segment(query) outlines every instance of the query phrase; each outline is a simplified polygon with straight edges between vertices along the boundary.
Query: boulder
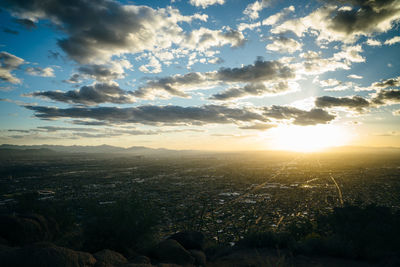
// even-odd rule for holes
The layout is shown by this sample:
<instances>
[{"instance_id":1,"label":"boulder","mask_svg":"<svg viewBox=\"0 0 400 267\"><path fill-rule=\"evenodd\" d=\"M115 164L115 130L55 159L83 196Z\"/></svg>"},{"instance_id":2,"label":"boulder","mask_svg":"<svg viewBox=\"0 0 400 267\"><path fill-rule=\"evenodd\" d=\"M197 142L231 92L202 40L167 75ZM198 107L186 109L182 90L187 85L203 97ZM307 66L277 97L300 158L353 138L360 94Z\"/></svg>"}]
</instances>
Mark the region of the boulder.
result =
<instances>
[{"instance_id":1,"label":"boulder","mask_svg":"<svg viewBox=\"0 0 400 267\"><path fill-rule=\"evenodd\" d=\"M194 259L195 259L194 265L199 266L206 266L206 256L204 252L199 250L189 250L189 251Z\"/></svg>"},{"instance_id":2,"label":"boulder","mask_svg":"<svg viewBox=\"0 0 400 267\"><path fill-rule=\"evenodd\" d=\"M131 263L142 264L149 264L151 263L150 258L146 257L148 256L139 255L137 256L130 261Z\"/></svg>"},{"instance_id":3,"label":"boulder","mask_svg":"<svg viewBox=\"0 0 400 267\"><path fill-rule=\"evenodd\" d=\"M115 266L118 266L129 262L128 261L122 254L111 250L105 249L100 251L93 254L94 258L97 260L95 267Z\"/></svg>"},{"instance_id":4,"label":"boulder","mask_svg":"<svg viewBox=\"0 0 400 267\"><path fill-rule=\"evenodd\" d=\"M179 243L176 240L170 239L161 242L153 248L150 252L150 256L155 259L162 263L173 263L183 265L194 264L194 259L188 251Z\"/></svg>"},{"instance_id":5,"label":"boulder","mask_svg":"<svg viewBox=\"0 0 400 267\"><path fill-rule=\"evenodd\" d=\"M10 245L15 246L20 246L40 241L49 241L53 237L53 233L49 229L49 224L47 220L43 216L35 214L19 214L15 215L0 215L0 236L6 240Z\"/></svg>"},{"instance_id":6,"label":"boulder","mask_svg":"<svg viewBox=\"0 0 400 267\"><path fill-rule=\"evenodd\" d=\"M8 241L0 236L0 245L3 245L7 246L8 245Z\"/></svg>"},{"instance_id":7,"label":"boulder","mask_svg":"<svg viewBox=\"0 0 400 267\"><path fill-rule=\"evenodd\" d=\"M185 249L189 249L202 250L204 249L205 238L203 234L201 232L191 231L186 231L184 232L179 232L169 237L169 239L171 239L175 240L181 244Z\"/></svg>"},{"instance_id":8,"label":"boulder","mask_svg":"<svg viewBox=\"0 0 400 267\"><path fill-rule=\"evenodd\" d=\"M160 263L162 264L158 264L157 267L182 267L182 265L173 264L169 263Z\"/></svg>"},{"instance_id":9,"label":"boulder","mask_svg":"<svg viewBox=\"0 0 400 267\"><path fill-rule=\"evenodd\" d=\"M19 267L23 266L38 267L51 267L55 266L60 267L86 267L95 266L96 260L91 254L57 246L52 243L37 243L20 248L12 248L7 251L0 251L0 258L1 266L6 267Z\"/></svg>"},{"instance_id":10,"label":"boulder","mask_svg":"<svg viewBox=\"0 0 400 267\"><path fill-rule=\"evenodd\" d=\"M155 267L155 266L151 264L133 263L128 263L120 266L121 267Z\"/></svg>"}]
</instances>

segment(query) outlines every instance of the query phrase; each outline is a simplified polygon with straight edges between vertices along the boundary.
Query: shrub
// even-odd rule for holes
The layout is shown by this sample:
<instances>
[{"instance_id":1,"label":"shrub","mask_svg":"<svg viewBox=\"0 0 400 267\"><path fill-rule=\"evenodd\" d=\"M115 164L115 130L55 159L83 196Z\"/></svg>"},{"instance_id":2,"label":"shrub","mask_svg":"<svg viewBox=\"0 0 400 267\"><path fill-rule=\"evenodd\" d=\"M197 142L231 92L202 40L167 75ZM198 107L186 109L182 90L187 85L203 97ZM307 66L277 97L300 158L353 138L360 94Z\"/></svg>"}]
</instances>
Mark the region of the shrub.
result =
<instances>
[{"instance_id":1,"label":"shrub","mask_svg":"<svg viewBox=\"0 0 400 267\"><path fill-rule=\"evenodd\" d=\"M143 249L153 244L158 217L153 208L140 201L133 194L128 197L121 199L112 204L106 205L96 205L94 204L87 208L88 212L86 218L83 222L83 227L84 249L92 252L107 248L124 253L132 249L134 250Z\"/></svg>"}]
</instances>

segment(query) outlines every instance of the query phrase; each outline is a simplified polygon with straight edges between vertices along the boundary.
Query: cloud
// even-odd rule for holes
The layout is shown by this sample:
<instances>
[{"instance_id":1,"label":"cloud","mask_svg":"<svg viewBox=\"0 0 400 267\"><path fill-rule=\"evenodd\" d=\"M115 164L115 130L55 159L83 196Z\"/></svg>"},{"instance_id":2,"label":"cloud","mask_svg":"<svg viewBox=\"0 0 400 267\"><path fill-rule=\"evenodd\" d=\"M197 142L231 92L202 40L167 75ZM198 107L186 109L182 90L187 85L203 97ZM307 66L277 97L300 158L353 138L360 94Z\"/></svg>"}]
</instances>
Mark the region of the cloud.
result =
<instances>
[{"instance_id":1,"label":"cloud","mask_svg":"<svg viewBox=\"0 0 400 267\"><path fill-rule=\"evenodd\" d=\"M343 82L336 79L332 79L332 78L325 80L319 80L318 75L313 81L313 83L318 83L320 86L325 88L324 91L343 91L351 88L356 86L357 85L352 82ZM326 87L330 87L331 88L326 88Z\"/></svg>"},{"instance_id":2,"label":"cloud","mask_svg":"<svg viewBox=\"0 0 400 267\"><path fill-rule=\"evenodd\" d=\"M63 80L63 82L68 83L74 84L83 82L79 79L82 77L78 74L76 73L74 74L68 79L67 80Z\"/></svg>"},{"instance_id":3,"label":"cloud","mask_svg":"<svg viewBox=\"0 0 400 267\"><path fill-rule=\"evenodd\" d=\"M375 107L375 108L380 106L396 104L400 103L400 90L396 89L389 90L380 90L372 95L369 99L364 98L360 96L344 97L335 97L327 96L317 97L315 100L315 106L322 108L328 108L341 107L356 111L360 113L364 112L366 108Z\"/></svg>"},{"instance_id":4,"label":"cloud","mask_svg":"<svg viewBox=\"0 0 400 267\"><path fill-rule=\"evenodd\" d=\"M135 100L130 91L124 91L115 83L108 84L104 83L97 83L93 85L84 86L77 90L73 90L65 92L59 91L50 91L34 92L23 96L40 97L47 98L51 100L69 103L78 104L91 105L95 105L103 103L115 103L120 104L133 103Z\"/></svg>"},{"instance_id":5,"label":"cloud","mask_svg":"<svg viewBox=\"0 0 400 267\"><path fill-rule=\"evenodd\" d=\"M321 97L317 97L315 101L315 105L318 107L323 108L344 107L350 109L352 109L358 112L363 112L366 107L367 109L370 105L370 102L362 97L358 96L346 97L339 97L323 96Z\"/></svg>"},{"instance_id":6,"label":"cloud","mask_svg":"<svg viewBox=\"0 0 400 267\"><path fill-rule=\"evenodd\" d=\"M277 51L281 53L289 53L291 54L297 51L302 49L302 44L293 39L282 36L280 36L276 38L271 38L272 41L273 39L273 43L267 45L266 48L267 50L276 51Z\"/></svg>"},{"instance_id":7,"label":"cloud","mask_svg":"<svg viewBox=\"0 0 400 267\"><path fill-rule=\"evenodd\" d=\"M346 83L341 82L340 84L334 87L324 89L324 91L344 91L349 89L356 86L355 85L355 84L351 82L344 82Z\"/></svg>"},{"instance_id":8,"label":"cloud","mask_svg":"<svg viewBox=\"0 0 400 267\"><path fill-rule=\"evenodd\" d=\"M3 32L10 34L17 35L19 34L19 32L5 27L3 28Z\"/></svg>"},{"instance_id":9,"label":"cloud","mask_svg":"<svg viewBox=\"0 0 400 267\"><path fill-rule=\"evenodd\" d=\"M262 130L262 131L270 129L275 127L278 125L272 124L256 123L257 124L252 124L244 126L239 127L240 129L251 130Z\"/></svg>"},{"instance_id":10,"label":"cloud","mask_svg":"<svg viewBox=\"0 0 400 267\"><path fill-rule=\"evenodd\" d=\"M217 47L226 45L230 45L232 47L239 47L245 44L246 40L243 34L239 31L233 29L219 30L213 30L202 27L200 29L194 30L185 37L184 41L181 45L182 47L187 48L193 50L205 51L213 47Z\"/></svg>"},{"instance_id":11,"label":"cloud","mask_svg":"<svg viewBox=\"0 0 400 267\"><path fill-rule=\"evenodd\" d=\"M396 36L392 38L385 41L384 44L387 45L392 45L400 42L400 36Z\"/></svg>"},{"instance_id":12,"label":"cloud","mask_svg":"<svg viewBox=\"0 0 400 267\"><path fill-rule=\"evenodd\" d=\"M202 7L204 9L211 5L220 4L218 5L223 5L225 2L225 0L190 0L190 4L197 7Z\"/></svg>"},{"instance_id":13,"label":"cloud","mask_svg":"<svg viewBox=\"0 0 400 267\"><path fill-rule=\"evenodd\" d=\"M139 69L141 71L145 73L159 73L162 71L161 64L154 56L151 56L149 60L149 63L145 65L140 66Z\"/></svg>"},{"instance_id":14,"label":"cloud","mask_svg":"<svg viewBox=\"0 0 400 267\"><path fill-rule=\"evenodd\" d=\"M98 81L105 82L117 79L125 78L125 69L131 69L132 67L131 63L125 59L120 60L115 60L107 65L103 64L95 64L83 65L78 68L81 77L90 78L94 79ZM72 81L76 80L76 75L74 80L72 76L70 79Z\"/></svg>"},{"instance_id":15,"label":"cloud","mask_svg":"<svg viewBox=\"0 0 400 267\"><path fill-rule=\"evenodd\" d=\"M378 105L384 105L395 104L400 103L400 90L398 89L392 89L390 90L381 90L374 94L371 100L372 103Z\"/></svg>"},{"instance_id":16,"label":"cloud","mask_svg":"<svg viewBox=\"0 0 400 267\"><path fill-rule=\"evenodd\" d=\"M341 81L334 79L328 79L326 80L318 81L320 85L320 86L324 87L328 87L335 86L341 84Z\"/></svg>"},{"instance_id":17,"label":"cloud","mask_svg":"<svg viewBox=\"0 0 400 267\"><path fill-rule=\"evenodd\" d=\"M314 109L307 111L291 107L283 107L279 106L267 107L242 108L230 107L218 105L206 105L198 107L164 106L141 106L125 108L109 107L79 107L63 108L27 105L24 107L33 111L35 117L46 120L51 119L69 118L82 120L83 119L88 119L113 123L129 123L151 125L168 125L172 126L183 125L227 124L235 124L241 127L245 127L250 124L269 123L271 119L289 121L299 125L313 125L321 123L328 123L336 117L320 109Z\"/></svg>"},{"instance_id":18,"label":"cloud","mask_svg":"<svg viewBox=\"0 0 400 267\"><path fill-rule=\"evenodd\" d=\"M264 8L270 5L270 0L262 0L260 1L256 1L248 5L242 13L252 19L257 19L259 16L259 12Z\"/></svg>"},{"instance_id":19,"label":"cloud","mask_svg":"<svg viewBox=\"0 0 400 267\"><path fill-rule=\"evenodd\" d=\"M364 76L353 74L349 75L346 77L353 79L362 79L363 77Z\"/></svg>"},{"instance_id":20,"label":"cloud","mask_svg":"<svg viewBox=\"0 0 400 267\"><path fill-rule=\"evenodd\" d=\"M226 124L227 123L246 122L258 120L263 121L267 120L262 115L246 109L231 108L223 106L207 105L208 106L196 107L164 106L142 106L126 108L108 107L84 108L70 108L62 109L50 107L32 106L25 106L35 112L35 116L42 119L59 118L83 118L114 122L135 123L154 125L159 123L177 125L200 125L212 123Z\"/></svg>"},{"instance_id":21,"label":"cloud","mask_svg":"<svg viewBox=\"0 0 400 267\"><path fill-rule=\"evenodd\" d=\"M19 84L22 82L18 78L14 76L11 72L19 68L20 65L24 64L25 61L23 59L4 51L3 51L1 52L0 53L0 80L5 82L9 82L15 84Z\"/></svg>"},{"instance_id":22,"label":"cloud","mask_svg":"<svg viewBox=\"0 0 400 267\"><path fill-rule=\"evenodd\" d=\"M25 72L29 74L30 75L34 76L47 77L54 77L54 69L53 69L50 67L43 68L39 67L29 67L25 69Z\"/></svg>"},{"instance_id":23,"label":"cloud","mask_svg":"<svg viewBox=\"0 0 400 267\"><path fill-rule=\"evenodd\" d=\"M181 15L179 11L171 7L155 9L146 6L124 5L116 1L106 0L91 1L79 0L72 1L58 0L40 1L42 0L20 1L5 0L0 4L20 19L28 19L33 22L43 19L49 20L66 34L65 38L59 39L58 44L69 57L82 64L100 64L109 61L112 56L119 56L126 53L138 53L146 50L163 49L169 48L174 44L178 45L184 42L185 34L179 23L189 23L194 20L206 21L207 15L196 14L189 16Z\"/></svg>"},{"instance_id":24,"label":"cloud","mask_svg":"<svg viewBox=\"0 0 400 267\"><path fill-rule=\"evenodd\" d=\"M361 36L370 36L376 33L380 33L385 32L391 29L394 23L400 19L400 2L396 0L375 1L355 0L343 0L335 2L341 3L341 7L330 5L333 1L329 1L329 5L324 6L304 17L289 20L273 28L271 33L282 33L288 31L293 31L296 35L301 36L306 32L310 30L314 30L318 31L318 40L337 41L341 41L349 43L355 41Z\"/></svg>"},{"instance_id":25,"label":"cloud","mask_svg":"<svg viewBox=\"0 0 400 267\"><path fill-rule=\"evenodd\" d=\"M293 6L289 6L289 7L282 9L282 11L270 16L262 21L262 25L274 25L280 21L291 13L295 11L295 7Z\"/></svg>"},{"instance_id":26,"label":"cloud","mask_svg":"<svg viewBox=\"0 0 400 267\"><path fill-rule=\"evenodd\" d=\"M148 98L160 91L170 95L182 97L188 97L186 91L197 89L214 87L221 84L225 85L240 84L248 84L239 90L242 92L236 96L241 97L246 95L260 95L264 90L264 93L271 93L276 92L281 93L289 87L282 88L286 81L295 77L294 71L278 61L268 61L258 58L255 63L238 68L220 68L218 71L201 73L197 72L193 72L182 75L176 75L148 81L146 85L135 91L134 95L141 98ZM229 92L227 98L233 98L232 92ZM216 98L222 99L222 97L214 96ZM273 83L268 85L264 82Z\"/></svg>"},{"instance_id":27,"label":"cloud","mask_svg":"<svg viewBox=\"0 0 400 267\"><path fill-rule=\"evenodd\" d=\"M34 21L33 21L29 19L25 18L23 19L15 19L14 21L27 29L30 30L37 27Z\"/></svg>"},{"instance_id":28,"label":"cloud","mask_svg":"<svg viewBox=\"0 0 400 267\"><path fill-rule=\"evenodd\" d=\"M389 136L399 136L400 134L400 132L396 131L388 131L390 132L380 133L373 134L376 136L391 137Z\"/></svg>"},{"instance_id":29,"label":"cloud","mask_svg":"<svg viewBox=\"0 0 400 267\"><path fill-rule=\"evenodd\" d=\"M312 75L321 74L330 71L334 71L338 69L343 69L347 70L350 69L351 61L348 60L346 61L337 56L335 59L334 57L328 58L322 58L320 52L311 51L307 51L307 52L299 54L301 55L299 56L305 60L296 67L298 73L302 73L308 75Z\"/></svg>"},{"instance_id":30,"label":"cloud","mask_svg":"<svg viewBox=\"0 0 400 267\"><path fill-rule=\"evenodd\" d=\"M240 31L244 31L244 30L248 29L252 30L261 26L262 25L261 22L257 22L253 23L240 23L237 27L238 30Z\"/></svg>"},{"instance_id":31,"label":"cloud","mask_svg":"<svg viewBox=\"0 0 400 267\"><path fill-rule=\"evenodd\" d=\"M359 54L364 51L363 50L360 44L355 46L344 46L342 47L342 51L339 52L334 54L333 57L334 59L339 60L343 59L348 62L355 62L359 63L361 62L365 62L365 58Z\"/></svg>"},{"instance_id":32,"label":"cloud","mask_svg":"<svg viewBox=\"0 0 400 267\"><path fill-rule=\"evenodd\" d=\"M273 106L264 109L264 115L270 118L281 120L293 120L293 124L301 125L306 126L304 125L309 125L324 124L329 122L333 120L335 116L323 110L318 108L314 108L308 111L299 109L294 107L286 106L277 106L273 105Z\"/></svg>"},{"instance_id":33,"label":"cloud","mask_svg":"<svg viewBox=\"0 0 400 267\"><path fill-rule=\"evenodd\" d=\"M298 84L293 82L291 83L286 82L266 83L260 82L262 83L251 83L243 87L238 87L230 88L226 90L219 93L215 94L210 97L211 100L220 100L224 101L229 100L245 97L254 96L265 96L269 95L269 96L288 93L291 92L298 91Z\"/></svg>"},{"instance_id":34,"label":"cloud","mask_svg":"<svg viewBox=\"0 0 400 267\"><path fill-rule=\"evenodd\" d=\"M392 87L400 87L400 75L399 77L387 79L382 81L373 83L371 86L371 87L380 89Z\"/></svg>"},{"instance_id":35,"label":"cloud","mask_svg":"<svg viewBox=\"0 0 400 267\"><path fill-rule=\"evenodd\" d=\"M368 39L366 42L367 45L372 46L381 46L382 44L381 42L375 39Z\"/></svg>"}]
</instances>

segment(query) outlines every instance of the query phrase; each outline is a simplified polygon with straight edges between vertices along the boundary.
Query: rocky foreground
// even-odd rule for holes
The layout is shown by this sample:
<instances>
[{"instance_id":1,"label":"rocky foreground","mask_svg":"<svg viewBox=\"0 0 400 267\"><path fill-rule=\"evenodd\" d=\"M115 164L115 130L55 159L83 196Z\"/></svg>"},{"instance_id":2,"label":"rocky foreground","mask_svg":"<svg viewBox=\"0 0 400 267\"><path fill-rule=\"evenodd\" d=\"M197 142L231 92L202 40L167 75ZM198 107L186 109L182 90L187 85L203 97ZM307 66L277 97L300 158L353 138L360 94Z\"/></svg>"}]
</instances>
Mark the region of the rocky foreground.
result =
<instances>
[{"instance_id":1,"label":"rocky foreground","mask_svg":"<svg viewBox=\"0 0 400 267\"><path fill-rule=\"evenodd\" d=\"M367 263L333 258L316 258L300 256L291 256L289 252L267 249L226 248L206 253L205 246L205 238L202 233L190 231L177 233L166 238L142 254L132 253L126 255L107 249L92 253L73 250L50 242L57 227L42 216L35 214L28 215L0 215L0 266L7 267L21 266L40 267L113 267L190 266L361 266L374 266Z\"/></svg>"}]
</instances>

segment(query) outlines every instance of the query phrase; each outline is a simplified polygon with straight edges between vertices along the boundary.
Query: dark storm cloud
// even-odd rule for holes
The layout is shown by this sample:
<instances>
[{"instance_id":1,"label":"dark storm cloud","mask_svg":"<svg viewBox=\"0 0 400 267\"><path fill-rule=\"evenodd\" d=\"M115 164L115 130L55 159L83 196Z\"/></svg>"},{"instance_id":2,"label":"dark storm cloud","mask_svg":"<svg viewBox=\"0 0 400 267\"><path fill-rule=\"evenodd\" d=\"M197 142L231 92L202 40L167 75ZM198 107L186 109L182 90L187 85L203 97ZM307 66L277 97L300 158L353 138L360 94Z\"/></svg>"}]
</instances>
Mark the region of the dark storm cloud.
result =
<instances>
[{"instance_id":1,"label":"dark storm cloud","mask_svg":"<svg viewBox=\"0 0 400 267\"><path fill-rule=\"evenodd\" d=\"M246 125L248 126L243 126L239 127L240 129L251 130L267 130L275 127L278 125L271 124L255 123L257 124Z\"/></svg>"},{"instance_id":2,"label":"dark storm cloud","mask_svg":"<svg viewBox=\"0 0 400 267\"><path fill-rule=\"evenodd\" d=\"M78 68L78 70L81 74L86 75L97 80L112 80L117 79L122 77L122 74L115 71L113 69L103 65L98 65L94 64L92 65L85 65Z\"/></svg>"},{"instance_id":3,"label":"dark storm cloud","mask_svg":"<svg viewBox=\"0 0 400 267\"><path fill-rule=\"evenodd\" d=\"M220 33L220 38L228 40L232 45L232 47L239 47L244 46L247 40L244 38L242 33L236 30L232 29L228 30L230 31Z\"/></svg>"},{"instance_id":4,"label":"dark storm cloud","mask_svg":"<svg viewBox=\"0 0 400 267\"><path fill-rule=\"evenodd\" d=\"M128 108L105 107L89 108L70 108L62 109L50 107L36 106L26 106L26 108L35 111L35 116L42 119L67 118L92 119L104 121L130 123L155 124L159 123L180 124L191 124L195 125L211 123L233 123L243 121L243 122L258 120L262 121L267 119L259 114L245 109L231 108L222 106L208 105L209 106L195 107L165 106L143 106Z\"/></svg>"},{"instance_id":5,"label":"dark storm cloud","mask_svg":"<svg viewBox=\"0 0 400 267\"><path fill-rule=\"evenodd\" d=\"M35 22L29 19L15 19L14 21L17 23L30 30L37 27L35 23L33 23Z\"/></svg>"},{"instance_id":6,"label":"dark storm cloud","mask_svg":"<svg viewBox=\"0 0 400 267\"><path fill-rule=\"evenodd\" d=\"M3 32L10 34L17 35L19 34L19 32L8 28L3 28Z\"/></svg>"},{"instance_id":7,"label":"dark storm cloud","mask_svg":"<svg viewBox=\"0 0 400 267\"><path fill-rule=\"evenodd\" d=\"M95 105L103 103L115 103L120 104L133 103L134 101L130 91L125 91L121 89L117 84L111 84L99 83L94 85L84 86L77 90L73 90L65 92L57 91L52 91L34 92L24 96L43 97L56 101L64 102L69 103L89 105Z\"/></svg>"},{"instance_id":8,"label":"dark storm cloud","mask_svg":"<svg viewBox=\"0 0 400 267\"><path fill-rule=\"evenodd\" d=\"M309 111L300 110L296 108L275 106L267 108L233 108L225 106L213 105L207 105L199 107L163 106L142 106L126 108L108 107L97 107L91 108L75 107L62 109L53 107L35 106L24 106L28 109L34 111L36 117L42 119L48 119L71 118L80 120L85 119L90 119L112 123L135 123L151 125L193 125L216 124L226 124L231 123L246 127L244 124L252 123L255 125L261 123L270 123L271 119L282 120L291 120L294 124L305 125L313 125L321 123L327 123L336 117L320 109L313 109Z\"/></svg>"},{"instance_id":9,"label":"dark storm cloud","mask_svg":"<svg viewBox=\"0 0 400 267\"><path fill-rule=\"evenodd\" d=\"M157 80L150 81L143 87L134 92L135 96L140 97L145 97L156 90L162 90L171 95L183 97L188 97L184 89L191 88L199 88L211 85L238 83L248 83L242 88L231 88L224 92L212 96L212 99L223 100L241 97L248 95L261 95L267 93L281 93L289 89L284 81L295 77L295 72L290 68L277 61L265 61L260 57L254 62L256 63L237 68L221 68L215 72L208 72L202 73L194 72L183 75L177 75L161 78ZM276 85L265 86L262 82L276 82L280 82Z\"/></svg>"},{"instance_id":10,"label":"dark storm cloud","mask_svg":"<svg viewBox=\"0 0 400 267\"><path fill-rule=\"evenodd\" d=\"M63 80L63 82L67 83L76 84L74 83L79 83L81 82L80 77L80 75L76 73L72 75L71 76L69 79L65 80Z\"/></svg>"},{"instance_id":11,"label":"dark storm cloud","mask_svg":"<svg viewBox=\"0 0 400 267\"><path fill-rule=\"evenodd\" d=\"M252 83L245 86L241 88L230 88L220 93L215 94L209 98L212 100L227 100L234 99L247 96L261 96L267 94L278 94L288 92L290 89L287 82L281 82L274 84L266 85L262 83Z\"/></svg>"},{"instance_id":12,"label":"dark storm cloud","mask_svg":"<svg viewBox=\"0 0 400 267\"><path fill-rule=\"evenodd\" d=\"M146 6L124 5L117 1L107 0L95 0L91 1L83 0L3 0L0 4L20 21L34 25L34 21L42 19L48 19L57 27L66 33L68 37L58 40L58 45L67 53L69 57L80 63L86 64L95 61L107 61L114 55L120 55L124 53L133 53L140 52L164 45L169 47L172 42L180 42L184 36L182 28L177 24L181 22L190 22L194 19L203 20L207 19L206 15L195 14L191 16L182 16L177 9L169 8L155 10ZM227 33L225 38L234 38L233 33ZM169 42L161 42L165 40Z\"/></svg>"},{"instance_id":13,"label":"dark storm cloud","mask_svg":"<svg viewBox=\"0 0 400 267\"><path fill-rule=\"evenodd\" d=\"M325 124L331 121L335 118L335 116L322 109L315 108L308 111L301 111L296 115L294 120L293 123L299 125L305 126L308 125Z\"/></svg>"},{"instance_id":14,"label":"dark storm cloud","mask_svg":"<svg viewBox=\"0 0 400 267\"><path fill-rule=\"evenodd\" d=\"M317 34L319 40L338 41L349 43L355 42L360 36L370 36L376 33L381 33L389 31L400 19L400 2L396 0L325 0L326 5L323 6L310 13L305 17L288 20L279 25L272 28L271 33L280 34L290 31L294 32L297 36L301 36L308 32L312 32L312 34Z\"/></svg>"},{"instance_id":15,"label":"dark storm cloud","mask_svg":"<svg viewBox=\"0 0 400 267\"><path fill-rule=\"evenodd\" d=\"M380 24L398 18L400 13L400 6L398 0L338 0L337 2L344 4L349 4L355 7L353 10L337 10L330 22L329 27L335 31L344 33L347 35L359 34L360 33L368 34L379 30Z\"/></svg>"},{"instance_id":16,"label":"dark storm cloud","mask_svg":"<svg viewBox=\"0 0 400 267\"><path fill-rule=\"evenodd\" d=\"M364 108L368 108L370 106L370 102L362 97L358 96L346 97L339 97L324 96L316 98L315 103L316 107L326 108L339 107L343 107L351 109L353 109L360 112L364 110Z\"/></svg>"},{"instance_id":17,"label":"dark storm cloud","mask_svg":"<svg viewBox=\"0 0 400 267\"><path fill-rule=\"evenodd\" d=\"M372 87L377 88L381 88L396 87L400 87L400 77L396 77L398 78L392 78L385 80L384 80L380 82L376 82L372 84Z\"/></svg>"},{"instance_id":18,"label":"dark storm cloud","mask_svg":"<svg viewBox=\"0 0 400 267\"><path fill-rule=\"evenodd\" d=\"M278 61L265 61L261 58L259 58L252 64L238 68L222 68L217 72L216 79L221 81L232 82L253 82L251 83L266 81L280 78L282 79L293 78L295 75L292 69L284 65Z\"/></svg>"},{"instance_id":19,"label":"dark storm cloud","mask_svg":"<svg viewBox=\"0 0 400 267\"><path fill-rule=\"evenodd\" d=\"M206 73L204 76L202 73L198 73L192 72L194 73L189 73L182 75L177 75L166 77L161 78L157 80L151 80L147 82L146 86L140 88L134 92L134 96L141 98L145 98L155 90L162 90L166 92L171 95L182 97L189 97L181 88L196 86L200 85L204 83L208 80L207 76L210 76Z\"/></svg>"},{"instance_id":20,"label":"dark storm cloud","mask_svg":"<svg viewBox=\"0 0 400 267\"><path fill-rule=\"evenodd\" d=\"M16 56L11 54L4 51L3 51L1 52L0 53L0 80L3 81L12 83L16 84L21 82L18 78L14 76L11 72L19 68L20 65L24 64L24 60Z\"/></svg>"},{"instance_id":21,"label":"dark storm cloud","mask_svg":"<svg viewBox=\"0 0 400 267\"><path fill-rule=\"evenodd\" d=\"M103 126L112 125L111 123L103 121L93 121L77 120L73 120L69 122L76 125L97 126Z\"/></svg>"},{"instance_id":22,"label":"dark storm cloud","mask_svg":"<svg viewBox=\"0 0 400 267\"><path fill-rule=\"evenodd\" d=\"M398 89L394 89L392 90L381 90L377 92L371 100L372 103L378 105L383 105L393 103L400 103L400 90Z\"/></svg>"},{"instance_id":23,"label":"dark storm cloud","mask_svg":"<svg viewBox=\"0 0 400 267\"><path fill-rule=\"evenodd\" d=\"M30 13L39 18L48 18L54 22L70 35L68 38L59 40L58 44L70 57L79 62L85 61L99 53L98 49L110 49L122 47L127 44L128 32L132 31L136 31L140 29L140 18L138 14L126 12L120 4L116 2L99 0L95 1L73 0L51 0L47 1L35 0L27 1L21 0L3 1L3 7L23 16Z\"/></svg>"},{"instance_id":24,"label":"dark storm cloud","mask_svg":"<svg viewBox=\"0 0 400 267\"><path fill-rule=\"evenodd\" d=\"M400 103L400 90L396 89L390 90L380 90L376 93L372 95L370 99L366 99L362 97L358 96L346 97L338 97L324 96L316 98L315 103L316 107L327 108L338 107L342 107L355 110L359 112L364 112L365 108L382 106L383 105L388 105Z\"/></svg>"},{"instance_id":25,"label":"dark storm cloud","mask_svg":"<svg viewBox=\"0 0 400 267\"><path fill-rule=\"evenodd\" d=\"M264 114L265 116L279 120L293 120L293 124L302 125L309 125L324 124L328 123L333 120L335 116L321 109L317 108L311 109L310 111L302 110L297 108L286 106L276 106L274 105L264 109Z\"/></svg>"}]
</instances>

